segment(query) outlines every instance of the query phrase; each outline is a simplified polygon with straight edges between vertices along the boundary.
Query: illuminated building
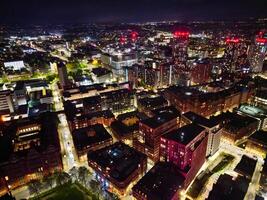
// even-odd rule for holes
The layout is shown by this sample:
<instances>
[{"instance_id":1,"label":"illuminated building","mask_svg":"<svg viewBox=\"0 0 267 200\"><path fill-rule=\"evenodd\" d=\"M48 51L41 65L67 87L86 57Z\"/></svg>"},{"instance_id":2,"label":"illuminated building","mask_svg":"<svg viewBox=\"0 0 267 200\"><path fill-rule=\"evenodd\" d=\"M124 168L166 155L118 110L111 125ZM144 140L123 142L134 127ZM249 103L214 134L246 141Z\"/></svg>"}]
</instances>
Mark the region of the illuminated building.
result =
<instances>
[{"instance_id":1,"label":"illuminated building","mask_svg":"<svg viewBox=\"0 0 267 200\"><path fill-rule=\"evenodd\" d=\"M208 143L207 147L206 156L211 156L215 154L219 149L220 142L222 131L222 130L219 123L214 120L208 119L190 111L185 113L181 115L181 124L188 124L195 123L205 128L207 131L209 135L208 136Z\"/></svg>"},{"instance_id":2,"label":"illuminated building","mask_svg":"<svg viewBox=\"0 0 267 200\"><path fill-rule=\"evenodd\" d=\"M186 66L187 56L188 58L187 49L188 45L189 33L188 31L176 31L175 33L174 31L173 46L173 56L175 60L175 64L176 62L177 64L185 67Z\"/></svg>"},{"instance_id":3,"label":"illuminated building","mask_svg":"<svg viewBox=\"0 0 267 200\"><path fill-rule=\"evenodd\" d=\"M128 80L133 83L134 86L145 87L154 87L152 88L162 87L170 85L177 84L179 80L179 77L180 71L177 66L176 66L171 62L167 62L163 63L159 62L150 62L146 61L144 65L138 64L134 65L130 68L129 69L129 78Z\"/></svg>"},{"instance_id":4,"label":"illuminated building","mask_svg":"<svg viewBox=\"0 0 267 200\"><path fill-rule=\"evenodd\" d=\"M139 111L131 111L133 112L129 112L121 114L117 116L115 121L111 123L110 127L115 137L120 141L122 141L127 144L131 144L131 141L135 138L139 131L139 121L147 117L142 113L137 112Z\"/></svg>"},{"instance_id":5,"label":"illuminated building","mask_svg":"<svg viewBox=\"0 0 267 200\"><path fill-rule=\"evenodd\" d=\"M12 97L12 94L10 90L3 90L1 91L0 92L0 110L1 114L0 115L8 115L14 112L14 105Z\"/></svg>"},{"instance_id":6,"label":"illuminated building","mask_svg":"<svg viewBox=\"0 0 267 200\"><path fill-rule=\"evenodd\" d=\"M139 140L134 140L133 143L134 148L146 154L152 161L156 162L159 160L160 140L161 135L165 134L166 133L177 128L178 127L179 119L179 114L168 109L166 109L166 111L154 116L154 117L143 120L139 122Z\"/></svg>"},{"instance_id":7,"label":"illuminated building","mask_svg":"<svg viewBox=\"0 0 267 200\"><path fill-rule=\"evenodd\" d=\"M226 66L229 70L234 72L237 71L246 72L250 70L249 66L248 57L247 52L248 54L248 48L247 44L243 42L240 38L236 37L227 37L225 41L226 45L225 54L224 56L226 60Z\"/></svg>"},{"instance_id":8,"label":"illuminated building","mask_svg":"<svg viewBox=\"0 0 267 200\"><path fill-rule=\"evenodd\" d=\"M258 130L259 126L259 122L257 119L247 116L242 116L235 113L228 113L226 119L227 117L226 122L223 128L222 133L222 138L227 141L231 143L235 143L236 141L241 139L250 135L257 130Z\"/></svg>"},{"instance_id":9,"label":"illuminated building","mask_svg":"<svg viewBox=\"0 0 267 200\"><path fill-rule=\"evenodd\" d=\"M180 112L186 112L191 111L203 116L209 116L214 114L217 112L221 112L226 111L231 108L239 106L240 104L248 101L254 92L253 88L238 86L240 85L236 84L231 87L227 89L224 89L220 91L210 92L203 92L199 90L193 88L177 86L171 86L165 90L164 96L168 101L171 105L175 106Z\"/></svg>"},{"instance_id":10,"label":"illuminated building","mask_svg":"<svg viewBox=\"0 0 267 200\"><path fill-rule=\"evenodd\" d=\"M0 166L1 175L0 178L0 183L5 179L12 190L13 189L19 187L35 179L40 179L44 176L57 171L61 171L63 167L61 158L61 154L59 141L56 124L56 116L51 113L46 113L36 118L19 119L6 126L0 139L0 144L6 144L0 146L1 157ZM0 188L5 190L8 188Z\"/></svg>"},{"instance_id":11,"label":"illuminated building","mask_svg":"<svg viewBox=\"0 0 267 200\"><path fill-rule=\"evenodd\" d=\"M22 61L14 61L10 62L5 62L4 64L5 70L17 71L21 71L21 70L26 68L24 62Z\"/></svg>"},{"instance_id":12,"label":"illuminated building","mask_svg":"<svg viewBox=\"0 0 267 200\"><path fill-rule=\"evenodd\" d=\"M110 110L106 110L94 112L86 114L81 113L78 111L65 110L70 130L73 130L88 127L88 126L98 124L102 124L106 126L110 126L111 124L115 119L113 114Z\"/></svg>"},{"instance_id":13,"label":"illuminated building","mask_svg":"<svg viewBox=\"0 0 267 200\"><path fill-rule=\"evenodd\" d=\"M174 32L173 43L173 51L174 65L172 68L171 73L179 74L179 78L178 78L177 82L179 85L183 85L187 86L190 85L190 76L189 69L187 64L188 56L188 50L189 36L189 32L187 31L176 31Z\"/></svg>"},{"instance_id":14,"label":"illuminated building","mask_svg":"<svg viewBox=\"0 0 267 200\"><path fill-rule=\"evenodd\" d=\"M251 46L249 53L250 57L250 61L252 68L253 72L262 72L263 66L264 61L267 50L267 33L266 33L262 31L257 35L256 35L254 44L252 45Z\"/></svg>"},{"instance_id":15,"label":"illuminated building","mask_svg":"<svg viewBox=\"0 0 267 200\"><path fill-rule=\"evenodd\" d=\"M190 70L190 78L192 83L197 84L203 84L209 82L211 78L211 74L212 66L209 62L210 61L206 60L202 59L204 60L198 60L194 62L193 62L192 66Z\"/></svg>"},{"instance_id":16,"label":"illuminated building","mask_svg":"<svg viewBox=\"0 0 267 200\"><path fill-rule=\"evenodd\" d=\"M259 120L259 125L258 129L266 129L267 127L267 110L264 109L260 107L247 104L243 104L237 109L237 113L242 115L249 116L258 120Z\"/></svg>"},{"instance_id":17,"label":"illuminated building","mask_svg":"<svg viewBox=\"0 0 267 200\"><path fill-rule=\"evenodd\" d=\"M137 200L178 200L180 195L181 190L183 189L184 179L183 175L179 171L177 166L169 162L159 162L145 174L132 189L133 196Z\"/></svg>"},{"instance_id":18,"label":"illuminated building","mask_svg":"<svg viewBox=\"0 0 267 200\"><path fill-rule=\"evenodd\" d=\"M258 90L253 98L253 103L257 106L261 107L265 109L267 109L267 95L266 90Z\"/></svg>"},{"instance_id":19,"label":"illuminated building","mask_svg":"<svg viewBox=\"0 0 267 200\"><path fill-rule=\"evenodd\" d=\"M83 86L79 87L70 89L64 91L63 95L65 102L69 101L74 103L77 108L83 109L84 106L88 111L88 112L111 109L114 112L125 110L133 107L133 95L132 91L128 89L130 84L121 84L119 85L115 84L111 85L99 84L93 84L95 85Z\"/></svg>"},{"instance_id":20,"label":"illuminated building","mask_svg":"<svg viewBox=\"0 0 267 200\"><path fill-rule=\"evenodd\" d=\"M129 185L141 176L143 176L146 171L147 165L147 158L144 154L137 151L121 142L117 142L117 143L101 149L88 153L88 164L96 173L96 179L100 181L101 183L108 191L119 194L121 196L125 195Z\"/></svg>"},{"instance_id":21,"label":"illuminated building","mask_svg":"<svg viewBox=\"0 0 267 200\"><path fill-rule=\"evenodd\" d=\"M152 116L152 113L150 113L154 110L168 105L168 102L161 96L153 96L151 97L147 97L138 99L137 103L138 107L138 111L146 113L148 116Z\"/></svg>"},{"instance_id":22,"label":"illuminated building","mask_svg":"<svg viewBox=\"0 0 267 200\"><path fill-rule=\"evenodd\" d=\"M72 135L74 144L78 157L81 162L83 162L87 160L87 153L93 151L103 148L112 144L113 140L112 137L107 131L101 124L95 124L97 125L93 125L78 129L72 131Z\"/></svg>"},{"instance_id":23,"label":"illuminated building","mask_svg":"<svg viewBox=\"0 0 267 200\"><path fill-rule=\"evenodd\" d=\"M102 67L97 67L99 68L93 68L92 71L93 75L92 78L93 78L95 82L99 83L103 83L107 81L111 81L110 80L112 76L112 75L111 71L107 69Z\"/></svg>"},{"instance_id":24,"label":"illuminated building","mask_svg":"<svg viewBox=\"0 0 267 200\"><path fill-rule=\"evenodd\" d=\"M249 137L247 141L246 148L249 152L253 152L260 155L260 156L265 157L266 157L267 147L267 138L266 140L267 132L265 131L257 131L250 136Z\"/></svg>"},{"instance_id":25,"label":"illuminated building","mask_svg":"<svg viewBox=\"0 0 267 200\"><path fill-rule=\"evenodd\" d=\"M206 152L208 141L208 135L205 128L202 127L193 123L193 124L186 125L178 129L169 132L161 136L160 143L160 159L164 161L171 162L178 166L179 169L185 178L184 186L187 187L195 177L198 172L204 163L206 158Z\"/></svg>"},{"instance_id":26,"label":"illuminated building","mask_svg":"<svg viewBox=\"0 0 267 200\"><path fill-rule=\"evenodd\" d=\"M117 52L119 53L113 53L111 56L110 66L112 67L112 70L115 75L124 75L124 71L123 67L130 67L135 64L137 63L137 57L136 53L123 53Z\"/></svg>"},{"instance_id":27,"label":"illuminated building","mask_svg":"<svg viewBox=\"0 0 267 200\"><path fill-rule=\"evenodd\" d=\"M246 195L249 185L249 183L250 181L244 177L240 176L239 176L236 178L233 177L227 174L224 174L220 176L218 180L212 187L212 189L208 196L207 200L223 200L228 199L243 200Z\"/></svg>"}]
</instances>

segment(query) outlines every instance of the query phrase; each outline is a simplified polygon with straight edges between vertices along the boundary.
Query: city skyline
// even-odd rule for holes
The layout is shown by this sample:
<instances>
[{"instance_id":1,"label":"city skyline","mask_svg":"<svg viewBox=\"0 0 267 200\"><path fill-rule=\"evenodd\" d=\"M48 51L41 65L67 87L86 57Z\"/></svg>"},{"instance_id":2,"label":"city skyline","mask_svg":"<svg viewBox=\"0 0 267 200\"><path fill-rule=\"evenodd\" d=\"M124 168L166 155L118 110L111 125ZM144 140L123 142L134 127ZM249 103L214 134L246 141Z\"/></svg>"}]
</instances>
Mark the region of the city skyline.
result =
<instances>
[{"instance_id":1,"label":"city skyline","mask_svg":"<svg viewBox=\"0 0 267 200\"><path fill-rule=\"evenodd\" d=\"M231 1L192 0L187 1L183 0L170 0L166 1L160 0L146 0L144 1L140 0L134 1L124 0L108 1L102 0L98 1L92 0L87 1L85 0L73 1L75 0L63 1L59 0L55 1L46 1L42 0L37 2L32 0L22 1L13 0L9 1L1 1L0 6L1 16L0 23L11 24L15 24L16 23L24 25L33 24L49 24L72 23L104 23L136 22L165 21L172 20L185 21L236 20L248 19L252 17L259 17L263 18L267 16L267 9L264 0L258 0L254 1L244 0Z\"/></svg>"}]
</instances>

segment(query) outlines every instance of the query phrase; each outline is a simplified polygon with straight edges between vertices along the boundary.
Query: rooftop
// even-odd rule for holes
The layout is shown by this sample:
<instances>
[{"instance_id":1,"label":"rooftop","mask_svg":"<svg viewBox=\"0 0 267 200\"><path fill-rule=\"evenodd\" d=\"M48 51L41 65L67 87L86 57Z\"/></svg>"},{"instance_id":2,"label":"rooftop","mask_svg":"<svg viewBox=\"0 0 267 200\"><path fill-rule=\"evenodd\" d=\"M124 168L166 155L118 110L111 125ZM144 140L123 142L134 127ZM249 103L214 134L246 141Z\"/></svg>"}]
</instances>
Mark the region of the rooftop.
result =
<instances>
[{"instance_id":1,"label":"rooftop","mask_svg":"<svg viewBox=\"0 0 267 200\"><path fill-rule=\"evenodd\" d=\"M177 118L177 117L176 113L169 112L166 112L162 113L151 118L150 118L140 121L144 124L152 128L157 128L164 124L165 123L170 121L176 118Z\"/></svg>"},{"instance_id":2,"label":"rooftop","mask_svg":"<svg viewBox=\"0 0 267 200\"><path fill-rule=\"evenodd\" d=\"M159 115L163 113L172 113L176 115L178 117L181 115L179 111L173 106L167 106L165 107L159 108L152 111L153 114L155 115Z\"/></svg>"},{"instance_id":3,"label":"rooftop","mask_svg":"<svg viewBox=\"0 0 267 200\"><path fill-rule=\"evenodd\" d=\"M146 160L147 156L143 154L128 146L121 142L117 142L112 145L109 146L93 152L89 152L88 155L88 160L95 162L100 168L105 169L109 169L109 176L119 182L122 182L126 180L138 167L142 162Z\"/></svg>"},{"instance_id":4,"label":"rooftop","mask_svg":"<svg viewBox=\"0 0 267 200\"><path fill-rule=\"evenodd\" d=\"M204 126L208 128L211 128L219 124L214 121L215 120L208 119L204 117L193 112L189 111L189 112L183 114L184 118L185 117L192 122L196 123L200 125Z\"/></svg>"},{"instance_id":5,"label":"rooftop","mask_svg":"<svg viewBox=\"0 0 267 200\"><path fill-rule=\"evenodd\" d=\"M97 124L95 125L89 126L85 128L82 128L74 130L72 133L74 144L76 149L81 150L83 150L97 143L107 140L112 139L112 137L111 136L103 126L104 125Z\"/></svg>"},{"instance_id":6,"label":"rooftop","mask_svg":"<svg viewBox=\"0 0 267 200\"><path fill-rule=\"evenodd\" d=\"M150 108L155 109L153 108L164 106L166 103L167 105L167 100L165 99L161 96L156 96L158 97L146 97L138 100L138 103L143 106L147 108Z\"/></svg>"},{"instance_id":7,"label":"rooftop","mask_svg":"<svg viewBox=\"0 0 267 200\"><path fill-rule=\"evenodd\" d=\"M251 158L247 156L243 155L240 162L238 164L235 168L234 171L235 171L242 175L250 178L252 177L256 166L257 160Z\"/></svg>"},{"instance_id":8,"label":"rooftop","mask_svg":"<svg viewBox=\"0 0 267 200\"><path fill-rule=\"evenodd\" d=\"M238 110L239 111L250 116L257 117L261 118L262 117L266 118L267 116L267 111L259 107L246 104L244 104L240 106Z\"/></svg>"},{"instance_id":9,"label":"rooftop","mask_svg":"<svg viewBox=\"0 0 267 200\"><path fill-rule=\"evenodd\" d=\"M267 146L267 136L266 138L267 134L267 131L264 131L261 130L257 131L250 136L249 139L250 139L266 146Z\"/></svg>"},{"instance_id":10,"label":"rooftop","mask_svg":"<svg viewBox=\"0 0 267 200\"><path fill-rule=\"evenodd\" d=\"M243 200L247 192L247 191L249 184L250 181L247 179L243 177L238 176L235 180L231 176L227 174L224 174L220 176L218 180L214 185L212 191L210 192L208 197L207 200L228 200L232 199L239 200Z\"/></svg>"},{"instance_id":11,"label":"rooftop","mask_svg":"<svg viewBox=\"0 0 267 200\"><path fill-rule=\"evenodd\" d=\"M26 157L28 153L32 150L36 151L41 153L41 152L45 151L50 147L48 146L52 146L59 149L58 137L57 133L56 122L56 115L51 113L44 113L37 117L26 118L24 119L19 119L10 123L6 124L6 125L3 131L3 136L0 137L0 164L4 161L8 161L11 157L18 156L21 158ZM40 142L40 146L33 146L32 145L30 149L23 150L16 152L14 152L14 146L12 143L13 139L14 141L16 137L17 128L22 127L32 124L37 124L35 123L40 123L41 125L41 129L39 133Z\"/></svg>"},{"instance_id":12,"label":"rooftop","mask_svg":"<svg viewBox=\"0 0 267 200\"><path fill-rule=\"evenodd\" d=\"M98 77L106 75L111 73L111 71L107 69L102 67L97 67L99 68L94 68L92 69L92 73L93 73Z\"/></svg>"},{"instance_id":13,"label":"rooftop","mask_svg":"<svg viewBox=\"0 0 267 200\"><path fill-rule=\"evenodd\" d=\"M169 139L167 140L172 140L182 144L186 145L189 143L203 131L206 129L194 123L192 123L187 125L186 125L180 128L167 133L162 136L164 138Z\"/></svg>"},{"instance_id":14,"label":"rooftop","mask_svg":"<svg viewBox=\"0 0 267 200\"><path fill-rule=\"evenodd\" d=\"M159 162L152 169L148 171L144 177L131 189L137 193L141 193L145 195L146 195L146 199L151 200L161 200L172 199L174 195L177 191L183 187L184 180L185 180L183 176L181 175L177 166L171 163Z\"/></svg>"}]
</instances>

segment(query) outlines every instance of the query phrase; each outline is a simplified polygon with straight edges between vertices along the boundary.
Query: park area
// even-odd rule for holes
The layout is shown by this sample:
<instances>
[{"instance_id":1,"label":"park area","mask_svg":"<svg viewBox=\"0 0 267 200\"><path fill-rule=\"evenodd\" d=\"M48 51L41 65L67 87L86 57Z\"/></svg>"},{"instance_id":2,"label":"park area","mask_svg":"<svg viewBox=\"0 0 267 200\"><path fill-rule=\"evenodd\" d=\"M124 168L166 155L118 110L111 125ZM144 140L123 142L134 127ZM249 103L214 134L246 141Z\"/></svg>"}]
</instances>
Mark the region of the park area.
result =
<instances>
[{"instance_id":1,"label":"park area","mask_svg":"<svg viewBox=\"0 0 267 200\"><path fill-rule=\"evenodd\" d=\"M199 196L205 185L213 174L218 173L222 171L233 161L235 157L229 154L221 153L218 157L219 160L220 158L220 162L214 167L210 170L208 165L207 170L202 171L194 181L192 185L190 187L187 193L187 195L194 199L197 199L198 195Z\"/></svg>"},{"instance_id":2,"label":"park area","mask_svg":"<svg viewBox=\"0 0 267 200\"><path fill-rule=\"evenodd\" d=\"M30 200L35 200L39 199L46 200L63 200L61 199L68 200L95 200L99 199L96 195L92 193L88 190L79 184L77 183L66 183L66 184L56 187L50 190L40 194Z\"/></svg>"}]
</instances>

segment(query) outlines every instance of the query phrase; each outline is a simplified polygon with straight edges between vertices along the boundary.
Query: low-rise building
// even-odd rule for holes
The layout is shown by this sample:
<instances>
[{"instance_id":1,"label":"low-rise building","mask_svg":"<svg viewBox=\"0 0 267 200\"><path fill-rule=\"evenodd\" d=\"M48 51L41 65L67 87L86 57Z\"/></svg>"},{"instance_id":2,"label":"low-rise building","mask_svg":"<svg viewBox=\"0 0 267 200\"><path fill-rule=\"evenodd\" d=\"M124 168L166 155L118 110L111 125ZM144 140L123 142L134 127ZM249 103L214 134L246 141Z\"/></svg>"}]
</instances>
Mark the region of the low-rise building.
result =
<instances>
[{"instance_id":1,"label":"low-rise building","mask_svg":"<svg viewBox=\"0 0 267 200\"><path fill-rule=\"evenodd\" d=\"M88 165L95 171L96 175L96 179L100 181L101 183L108 191L119 194L121 196L125 195L127 190L130 183L134 183L137 179L143 176L146 171L147 165L147 156L140 152L132 148L121 142L118 142L114 144L104 148L88 153Z\"/></svg>"},{"instance_id":2,"label":"low-rise building","mask_svg":"<svg viewBox=\"0 0 267 200\"><path fill-rule=\"evenodd\" d=\"M132 192L135 199L140 200L178 200L179 198L179 192L183 189L184 183L184 179L185 179L181 173L179 171L178 167L172 163L168 162L158 162L153 168L148 171L144 177L133 187Z\"/></svg>"},{"instance_id":3,"label":"low-rise building","mask_svg":"<svg viewBox=\"0 0 267 200\"><path fill-rule=\"evenodd\" d=\"M56 124L56 116L52 113L44 113L37 117L32 118L20 119L8 122L2 132L0 139L0 172L1 170L0 182L3 182L11 189L21 186L35 179L39 179L53 172L62 170L63 166L62 161L59 141ZM8 188L6 187L0 187L1 189L0 193L7 192Z\"/></svg>"},{"instance_id":4,"label":"low-rise building","mask_svg":"<svg viewBox=\"0 0 267 200\"><path fill-rule=\"evenodd\" d=\"M103 148L112 144L113 140L112 137L107 131L101 124L95 124L97 125L93 125L78 129L74 130L72 133L73 140L74 144L78 157L81 162L83 162L87 160L87 153L93 151Z\"/></svg>"},{"instance_id":5,"label":"low-rise building","mask_svg":"<svg viewBox=\"0 0 267 200\"><path fill-rule=\"evenodd\" d=\"M262 156L262 157L266 157L267 147L267 131L257 131L254 133L248 138L246 146L246 150L249 150L247 151L252 152Z\"/></svg>"}]
</instances>

